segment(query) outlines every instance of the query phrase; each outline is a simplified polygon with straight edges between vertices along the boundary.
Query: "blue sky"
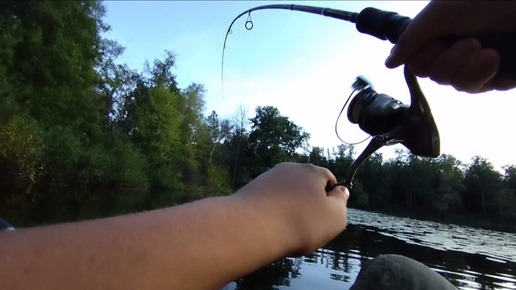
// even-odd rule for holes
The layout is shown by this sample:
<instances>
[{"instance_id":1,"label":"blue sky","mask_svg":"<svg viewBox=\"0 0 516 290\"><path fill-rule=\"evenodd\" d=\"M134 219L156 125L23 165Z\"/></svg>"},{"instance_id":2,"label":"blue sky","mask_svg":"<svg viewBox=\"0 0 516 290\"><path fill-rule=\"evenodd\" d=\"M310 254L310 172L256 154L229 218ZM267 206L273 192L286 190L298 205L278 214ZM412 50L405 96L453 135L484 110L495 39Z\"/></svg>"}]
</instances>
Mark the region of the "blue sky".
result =
<instances>
[{"instance_id":1,"label":"blue sky","mask_svg":"<svg viewBox=\"0 0 516 290\"><path fill-rule=\"evenodd\" d=\"M385 68L384 61L392 46L389 42L356 32L354 24L316 15L285 10L264 10L251 13L254 27L250 32L244 28L245 16L236 22L228 39L225 55L223 91L221 79L221 59L224 37L230 23L239 14L252 7L274 3L312 5L358 12L367 7L375 7L413 17L427 4L423 1L408 2L374 1L300 1L296 2L272 1L106 1L107 13L105 20L113 28L106 36L117 41L126 47L126 53L118 60L141 72L144 61L165 57L164 50L172 50L177 56L177 67L175 73L181 89L192 83L202 83L206 89L206 114L215 109L220 116L230 117L240 104L249 109L249 117L253 117L256 106L272 105L311 134L310 145L330 147L340 144L334 132L334 125L339 111L351 91L350 87L356 76L362 75L372 82L378 92L390 95L408 104L409 96L401 68L392 70ZM507 164L516 164L515 142L510 131L516 120L514 92L496 92L474 95L456 92L453 88L438 85L426 79L420 79L420 84L430 104L441 135L441 152L450 154L467 163L475 154L487 158L498 168ZM339 134L347 141L357 141L365 135L344 117L339 124ZM395 145L380 150L386 158L394 157L394 149L403 147ZM361 150L365 144L356 148Z\"/></svg>"}]
</instances>

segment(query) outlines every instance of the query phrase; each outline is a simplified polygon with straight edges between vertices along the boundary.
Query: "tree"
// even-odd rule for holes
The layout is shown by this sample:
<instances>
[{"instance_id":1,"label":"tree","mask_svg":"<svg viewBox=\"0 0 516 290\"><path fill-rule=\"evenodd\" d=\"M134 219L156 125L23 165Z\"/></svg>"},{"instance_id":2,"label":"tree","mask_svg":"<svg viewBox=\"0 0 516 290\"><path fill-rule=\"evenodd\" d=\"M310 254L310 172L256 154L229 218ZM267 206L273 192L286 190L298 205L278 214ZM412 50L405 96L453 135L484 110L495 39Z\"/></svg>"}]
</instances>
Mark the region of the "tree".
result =
<instances>
[{"instance_id":1,"label":"tree","mask_svg":"<svg viewBox=\"0 0 516 290\"><path fill-rule=\"evenodd\" d=\"M187 183L202 183L198 170L199 162L202 162L202 152L204 144L209 143L209 129L203 121L204 117L204 86L197 84L192 84L182 90L177 87L175 76L171 71L175 66L175 55L167 50L165 60L155 60L153 68L146 64L147 76L134 73L129 73L125 79L130 90L123 90L120 100L116 123L130 139L139 151L143 153L147 160L147 175L152 187L163 188L182 187Z\"/></svg>"},{"instance_id":2,"label":"tree","mask_svg":"<svg viewBox=\"0 0 516 290\"><path fill-rule=\"evenodd\" d=\"M138 74L135 70L130 69L126 64L117 64L115 60L124 53L125 48L115 41L107 39L102 39L100 45L101 60L96 69L99 76L99 83L97 89L98 101L102 106L102 115L105 121L117 123L123 121L127 116L126 105L131 101L127 99L130 95L130 92L134 90L137 82Z\"/></svg>"},{"instance_id":3,"label":"tree","mask_svg":"<svg viewBox=\"0 0 516 290\"><path fill-rule=\"evenodd\" d=\"M0 37L2 44L0 51L0 91L2 95L0 105L2 113L0 119L0 131L5 132L8 127L16 124L18 132L34 132L30 134L17 134L18 142L30 146L23 149L29 152L38 151L39 169L43 179L66 183L71 179L77 179L84 170L91 170L85 166L97 166L92 162L94 150L90 150L102 137L103 125L101 119L103 108L94 89L98 84L98 76L95 69L101 60L99 49L101 41L100 34L110 28L101 20L106 10L100 1L77 1L62 3L47 1L5 1L0 4ZM0 148L5 160L2 164L11 164L7 171L18 170L27 166L14 165L13 161L18 162L12 154ZM32 138L25 141L18 138Z\"/></svg>"},{"instance_id":4,"label":"tree","mask_svg":"<svg viewBox=\"0 0 516 290\"><path fill-rule=\"evenodd\" d=\"M206 117L204 121L199 127L197 131L195 145L196 157L200 166L199 172L204 180L206 187L206 192L213 194L225 194L231 192L231 183L229 175L229 168L227 158L225 158L224 143L230 138L232 127L229 119L220 119L217 112L213 111L210 115Z\"/></svg>"},{"instance_id":5,"label":"tree","mask_svg":"<svg viewBox=\"0 0 516 290\"><path fill-rule=\"evenodd\" d=\"M233 116L232 121L233 133L231 139L228 143L234 150L234 158L232 176L232 184L234 188L238 187L237 180L237 173L240 172L240 176L246 176L241 183L247 183L248 175L240 169L239 163L240 159L242 145L243 141L247 147L248 136L247 127L249 122L248 115L248 109L241 104L239 104Z\"/></svg>"},{"instance_id":6,"label":"tree","mask_svg":"<svg viewBox=\"0 0 516 290\"><path fill-rule=\"evenodd\" d=\"M180 91L177 85L176 76L172 73L172 69L175 68L175 63L176 55L172 51L166 50L165 55L165 60L155 59L152 68L147 61L144 65L144 70L148 75L149 73L150 81L154 86L162 86L175 93L179 93Z\"/></svg>"},{"instance_id":7,"label":"tree","mask_svg":"<svg viewBox=\"0 0 516 290\"><path fill-rule=\"evenodd\" d=\"M200 84L192 83L186 89L180 90L179 97L179 112L181 117L180 134L181 143L185 145L180 149L182 150L181 154L182 158L180 162L181 171L184 172L184 177L183 181L193 180L198 173L199 165L196 155L197 154L195 146L197 135L203 123L205 105L204 98L205 90L204 86Z\"/></svg>"},{"instance_id":8,"label":"tree","mask_svg":"<svg viewBox=\"0 0 516 290\"><path fill-rule=\"evenodd\" d=\"M363 191L367 198L368 203L367 204L377 208L381 208L385 207L387 199L386 196L387 178L384 166L383 165L383 156L379 153L374 153L357 169L356 178L357 182L361 183ZM364 201L362 205L366 205Z\"/></svg>"},{"instance_id":9,"label":"tree","mask_svg":"<svg viewBox=\"0 0 516 290\"><path fill-rule=\"evenodd\" d=\"M325 155L325 151L323 147L319 147L315 146L314 148L313 146L308 156L308 162L312 163L312 164L324 167L328 167L328 161L326 156Z\"/></svg>"},{"instance_id":10,"label":"tree","mask_svg":"<svg viewBox=\"0 0 516 290\"><path fill-rule=\"evenodd\" d=\"M302 128L290 121L288 117L282 116L277 108L270 106L256 108L256 116L251 119L251 132L249 136L249 149L248 154L253 161L252 163L254 176L260 174L278 163L286 161L295 161L297 156L295 151L306 146L309 138L309 134L303 131Z\"/></svg>"},{"instance_id":11,"label":"tree","mask_svg":"<svg viewBox=\"0 0 516 290\"><path fill-rule=\"evenodd\" d=\"M434 209L441 212L459 211L463 206L460 199L460 195L464 188L463 182L464 174L460 168L461 162L451 155L443 154L436 159L437 170L436 175L437 186L432 204Z\"/></svg>"},{"instance_id":12,"label":"tree","mask_svg":"<svg viewBox=\"0 0 516 290\"><path fill-rule=\"evenodd\" d=\"M507 188L508 192L514 196L516 197L516 165L509 165L511 166L506 166L504 167L504 171L505 171L503 179L504 183L504 187Z\"/></svg>"},{"instance_id":13,"label":"tree","mask_svg":"<svg viewBox=\"0 0 516 290\"><path fill-rule=\"evenodd\" d=\"M355 180L353 183L352 193L350 196L348 203L359 208L368 208L369 206L369 194L364 190L363 185L359 180Z\"/></svg>"},{"instance_id":14,"label":"tree","mask_svg":"<svg viewBox=\"0 0 516 290\"><path fill-rule=\"evenodd\" d=\"M462 201L466 209L471 212L481 213L484 218L488 218L488 214L493 215L499 214L496 202L498 195L502 188L502 179L501 174L494 170L493 165L486 159L476 155L472 160L472 162L466 170L464 180L465 189L463 193Z\"/></svg>"},{"instance_id":15,"label":"tree","mask_svg":"<svg viewBox=\"0 0 516 290\"><path fill-rule=\"evenodd\" d=\"M176 187L180 185L181 172L177 165L182 159L180 147L184 146L180 137L181 123L181 116L178 110L178 96L162 86L147 89L145 94L135 103L136 107L136 122L132 132L132 139L137 148L146 155L148 166L147 175L153 187L162 188Z\"/></svg>"},{"instance_id":16,"label":"tree","mask_svg":"<svg viewBox=\"0 0 516 290\"><path fill-rule=\"evenodd\" d=\"M503 188L498 197L497 200L498 207L500 211L500 215L509 223L513 223L516 218L516 214L514 209L516 208L516 165L504 166L505 171L503 179Z\"/></svg>"},{"instance_id":17,"label":"tree","mask_svg":"<svg viewBox=\"0 0 516 290\"><path fill-rule=\"evenodd\" d=\"M100 2L92 1L76 1L61 3L49 1L12 1L2 3L4 25L3 29L11 31L11 35L17 35L16 39L11 38L10 44L12 49L11 60L7 62L7 69L11 75L11 79L18 104L28 112L35 119L48 125L59 123L71 124L77 129L87 130L97 121L99 116L92 91L97 82L97 75L94 69L101 57L98 50L100 43L100 34L109 28L101 21L106 9Z\"/></svg>"},{"instance_id":18,"label":"tree","mask_svg":"<svg viewBox=\"0 0 516 290\"><path fill-rule=\"evenodd\" d=\"M387 163L388 181L388 186L390 190L392 201L411 210L418 208L422 208L426 209L430 208L433 201L431 197L435 189L434 185L435 167L433 159L416 156L409 153L408 151L400 149L396 151L397 157L393 160Z\"/></svg>"},{"instance_id":19,"label":"tree","mask_svg":"<svg viewBox=\"0 0 516 290\"><path fill-rule=\"evenodd\" d=\"M229 120L225 119L220 120L217 113L214 110L206 119L206 123L208 127L208 133L212 144L208 160L208 164L211 164L214 154L216 147L222 143L229 138L232 130L232 126Z\"/></svg>"},{"instance_id":20,"label":"tree","mask_svg":"<svg viewBox=\"0 0 516 290\"><path fill-rule=\"evenodd\" d=\"M0 161L2 161L0 168L0 187L8 187L13 183L18 183L22 184L22 190L29 192L32 185L36 183L42 173L43 166L41 152L42 154L43 141L41 137L41 130L33 118L19 114L12 117L7 123L0 127Z\"/></svg>"},{"instance_id":21,"label":"tree","mask_svg":"<svg viewBox=\"0 0 516 290\"><path fill-rule=\"evenodd\" d=\"M338 180L345 180L347 177L352 164L354 161L355 148L351 145L340 144L336 148L332 148L331 153L330 154L330 150L327 150L328 167L334 174Z\"/></svg>"}]
</instances>

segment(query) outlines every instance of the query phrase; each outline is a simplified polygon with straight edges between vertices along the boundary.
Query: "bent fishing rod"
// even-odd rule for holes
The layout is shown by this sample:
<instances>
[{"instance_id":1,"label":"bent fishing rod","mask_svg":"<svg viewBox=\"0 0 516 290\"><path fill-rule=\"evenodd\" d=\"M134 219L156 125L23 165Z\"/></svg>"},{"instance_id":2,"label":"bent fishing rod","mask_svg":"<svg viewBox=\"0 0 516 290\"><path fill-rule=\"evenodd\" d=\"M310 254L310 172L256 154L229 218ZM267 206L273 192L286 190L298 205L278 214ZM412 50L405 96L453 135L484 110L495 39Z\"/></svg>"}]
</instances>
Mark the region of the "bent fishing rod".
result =
<instances>
[{"instance_id":1,"label":"bent fishing rod","mask_svg":"<svg viewBox=\"0 0 516 290\"><path fill-rule=\"evenodd\" d=\"M231 23L226 33L223 46L222 63L224 60L224 52L229 34L231 34L233 24L241 17L247 14L248 16L244 26L248 30L253 29L254 24L251 18L251 12L263 10L277 9L304 12L337 19L353 23L355 23L358 31L375 37L382 40L388 40L395 45L411 21L411 18L399 14L395 12L385 11L370 7L363 9L360 13L347 11L336 9L305 5L287 4L272 4L270 5L257 6L239 14ZM492 48L498 51L501 57L500 72L513 79L516 79L516 32L511 33L485 34L472 36L480 41L483 48ZM450 35L442 38L445 43L450 45L464 36Z\"/></svg>"},{"instance_id":2,"label":"bent fishing rod","mask_svg":"<svg viewBox=\"0 0 516 290\"><path fill-rule=\"evenodd\" d=\"M348 103L347 117L351 123L358 124L361 129L373 137L369 144L353 163L345 181L327 185L326 190L331 190L334 186L343 185L351 189L354 176L360 165L372 154L383 146L400 143L410 150L413 155L436 158L440 153L440 142L438 130L428 103L417 81L417 77L405 66L404 75L411 97L411 105L407 105L385 94L379 94L373 89L372 84L359 76L352 85L353 91L346 101L338 117L337 121ZM370 7L364 9L358 13L336 9L313 6L289 4L272 4L255 7L241 13L231 23L225 35L222 56L222 73L221 77L223 82L224 53L229 34L231 34L233 25L239 18L247 14L245 25L246 30L253 30L254 24L251 18L251 12L262 10L277 9L304 12L334 18L355 24L358 31L395 44L412 20L395 12L385 11ZM496 34L484 34L472 36L480 41L483 47L495 49L500 55L501 60L499 72L512 79L516 79L516 32ZM441 39L445 44L450 45L465 37L456 35L448 35Z\"/></svg>"}]
</instances>

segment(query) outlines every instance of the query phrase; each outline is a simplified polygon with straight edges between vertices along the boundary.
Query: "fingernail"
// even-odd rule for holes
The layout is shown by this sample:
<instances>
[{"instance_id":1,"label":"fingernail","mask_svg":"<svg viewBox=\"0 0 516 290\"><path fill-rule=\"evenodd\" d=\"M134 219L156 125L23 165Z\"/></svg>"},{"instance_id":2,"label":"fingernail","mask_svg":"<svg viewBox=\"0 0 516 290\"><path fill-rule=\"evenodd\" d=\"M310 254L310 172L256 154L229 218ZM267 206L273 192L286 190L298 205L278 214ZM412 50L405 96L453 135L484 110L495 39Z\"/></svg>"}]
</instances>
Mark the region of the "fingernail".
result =
<instances>
[{"instance_id":1,"label":"fingernail","mask_svg":"<svg viewBox=\"0 0 516 290\"><path fill-rule=\"evenodd\" d=\"M339 192L340 190L343 194L344 192L344 196L346 197L347 200L349 197L349 191L346 186L338 186Z\"/></svg>"}]
</instances>

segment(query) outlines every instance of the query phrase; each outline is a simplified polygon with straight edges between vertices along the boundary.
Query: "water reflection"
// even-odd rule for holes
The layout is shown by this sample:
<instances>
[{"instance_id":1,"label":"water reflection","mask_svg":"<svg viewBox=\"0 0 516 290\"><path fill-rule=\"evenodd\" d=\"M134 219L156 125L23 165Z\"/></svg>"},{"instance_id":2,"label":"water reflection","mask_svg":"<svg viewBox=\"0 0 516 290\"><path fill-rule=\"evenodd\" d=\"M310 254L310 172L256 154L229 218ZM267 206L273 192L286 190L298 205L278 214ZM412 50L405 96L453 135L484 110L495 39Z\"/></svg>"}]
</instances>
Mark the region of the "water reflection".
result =
<instances>
[{"instance_id":1,"label":"water reflection","mask_svg":"<svg viewBox=\"0 0 516 290\"><path fill-rule=\"evenodd\" d=\"M516 289L516 235L514 234L401 218L350 209L349 213L350 223L348 229L323 248L307 256L286 258L276 262L226 286L225 289L245 290L250 289L347 289L351 286L360 270L362 263L378 255L390 253L404 255L424 263L444 276L460 289Z\"/></svg>"},{"instance_id":2,"label":"water reflection","mask_svg":"<svg viewBox=\"0 0 516 290\"><path fill-rule=\"evenodd\" d=\"M262 289L266 290L271 289L282 289L281 286L291 287L291 280L298 278L300 275L301 264L303 263L301 259L295 259L287 258L272 263L248 276L244 279L241 279L232 284L232 289Z\"/></svg>"}]
</instances>

